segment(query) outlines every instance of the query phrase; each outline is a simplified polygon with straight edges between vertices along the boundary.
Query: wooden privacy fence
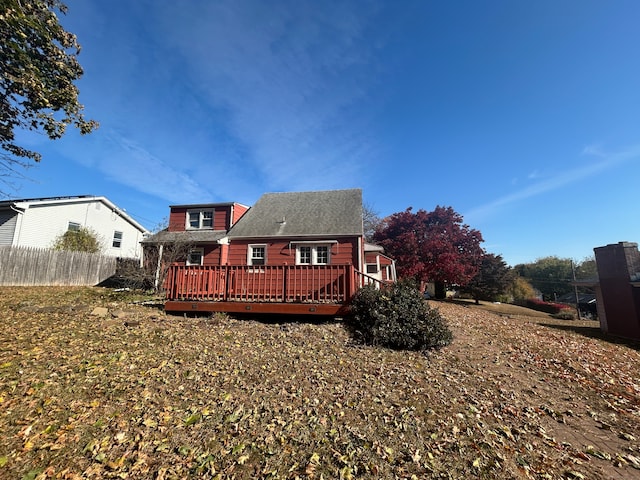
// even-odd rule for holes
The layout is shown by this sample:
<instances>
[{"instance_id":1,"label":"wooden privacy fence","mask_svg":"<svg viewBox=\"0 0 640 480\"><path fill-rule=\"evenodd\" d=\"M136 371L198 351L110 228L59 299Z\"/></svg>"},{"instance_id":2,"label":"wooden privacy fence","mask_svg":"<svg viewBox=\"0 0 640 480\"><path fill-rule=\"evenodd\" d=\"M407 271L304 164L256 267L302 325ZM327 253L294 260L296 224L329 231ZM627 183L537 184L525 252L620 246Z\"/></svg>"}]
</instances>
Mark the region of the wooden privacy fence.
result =
<instances>
[{"instance_id":1,"label":"wooden privacy fence","mask_svg":"<svg viewBox=\"0 0 640 480\"><path fill-rule=\"evenodd\" d=\"M117 259L99 254L82 252L61 251L23 247L0 246L0 285L9 286L46 286L65 285L86 286L97 285L115 274Z\"/></svg>"}]
</instances>

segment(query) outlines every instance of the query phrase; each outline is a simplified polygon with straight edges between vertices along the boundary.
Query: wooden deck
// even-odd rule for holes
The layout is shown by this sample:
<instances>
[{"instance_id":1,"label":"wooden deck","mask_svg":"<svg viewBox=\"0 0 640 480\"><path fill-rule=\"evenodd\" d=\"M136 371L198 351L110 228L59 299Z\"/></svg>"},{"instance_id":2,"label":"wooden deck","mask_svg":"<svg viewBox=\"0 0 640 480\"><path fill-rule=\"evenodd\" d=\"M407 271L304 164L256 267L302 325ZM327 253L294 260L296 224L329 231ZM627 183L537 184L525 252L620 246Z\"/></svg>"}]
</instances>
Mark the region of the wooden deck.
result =
<instances>
[{"instance_id":1,"label":"wooden deck","mask_svg":"<svg viewBox=\"0 0 640 480\"><path fill-rule=\"evenodd\" d=\"M358 288L369 283L380 283L379 281L357 270L351 265L293 266L288 265L276 266L191 266L173 265L167 275L165 311L182 312L276 313L328 315L342 316L348 314L348 305Z\"/></svg>"}]
</instances>

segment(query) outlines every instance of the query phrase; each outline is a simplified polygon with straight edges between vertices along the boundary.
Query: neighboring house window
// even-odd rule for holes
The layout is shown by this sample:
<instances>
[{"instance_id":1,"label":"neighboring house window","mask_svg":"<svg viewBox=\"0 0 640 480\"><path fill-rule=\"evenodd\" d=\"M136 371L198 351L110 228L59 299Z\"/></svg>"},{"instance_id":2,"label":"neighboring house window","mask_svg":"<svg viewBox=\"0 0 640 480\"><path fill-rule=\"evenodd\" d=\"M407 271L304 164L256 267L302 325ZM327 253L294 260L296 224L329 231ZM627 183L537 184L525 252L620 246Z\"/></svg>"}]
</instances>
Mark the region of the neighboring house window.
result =
<instances>
[{"instance_id":1,"label":"neighboring house window","mask_svg":"<svg viewBox=\"0 0 640 480\"><path fill-rule=\"evenodd\" d=\"M114 232L113 240L112 244L113 248L121 248L123 236L123 232L117 231Z\"/></svg>"},{"instance_id":2,"label":"neighboring house window","mask_svg":"<svg viewBox=\"0 0 640 480\"><path fill-rule=\"evenodd\" d=\"M200 266L203 264L203 260L204 252L203 248L194 248L189 251L186 262L187 266Z\"/></svg>"},{"instance_id":3,"label":"neighboring house window","mask_svg":"<svg viewBox=\"0 0 640 480\"><path fill-rule=\"evenodd\" d=\"M81 224L74 222L68 222L68 231L79 231L81 227Z\"/></svg>"},{"instance_id":4,"label":"neighboring house window","mask_svg":"<svg viewBox=\"0 0 640 480\"><path fill-rule=\"evenodd\" d=\"M214 214L213 210L193 210L187 212L187 229L213 229L213 218Z\"/></svg>"},{"instance_id":5,"label":"neighboring house window","mask_svg":"<svg viewBox=\"0 0 640 480\"><path fill-rule=\"evenodd\" d=\"M266 265L266 245L249 245L248 252L248 265Z\"/></svg>"},{"instance_id":6,"label":"neighboring house window","mask_svg":"<svg viewBox=\"0 0 640 480\"><path fill-rule=\"evenodd\" d=\"M366 267L366 273L369 274L374 274L378 273L378 268L377 264L367 264Z\"/></svg>"},{"instance_id":7,"label":"neighboring house window","mask_svg":"<svg viewBox=\"0 0 640 480\"><path fill-rule=\"evenodd\" d=\"M301 265L326 265L330 263L330 249L329 245L298 245L296 251L296 264Z\"/></svg>"}]
</instances>

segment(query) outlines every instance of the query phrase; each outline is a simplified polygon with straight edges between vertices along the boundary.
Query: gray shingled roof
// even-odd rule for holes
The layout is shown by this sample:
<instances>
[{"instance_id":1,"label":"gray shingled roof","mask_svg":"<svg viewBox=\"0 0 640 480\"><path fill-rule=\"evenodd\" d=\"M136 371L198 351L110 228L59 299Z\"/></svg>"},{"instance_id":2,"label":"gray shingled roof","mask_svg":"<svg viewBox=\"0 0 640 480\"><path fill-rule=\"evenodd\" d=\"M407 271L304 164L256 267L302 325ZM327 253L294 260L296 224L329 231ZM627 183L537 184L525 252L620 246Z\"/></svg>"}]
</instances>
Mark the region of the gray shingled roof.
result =
<instances>
[{"instance_id":1,"label":"gray shingled roof","mask_svg":"<svg viewBox=\"0 0 640 480\"><path fill-rule=\"evenodd\" d=\"M269 193L263 195L229 231L229 238L250 238L265 237L326 236L363 235L362 212L362 191L358 189L308 192Z\"/></svg>"},{"instance_id":2,"label":"gray shingled roof","mask_svg":"<svg viewBox=\"0 0 640 480\"><path fill-rule=\"evenodd\" d=\"M226 236L226 231L206 230L192 230L171 232L166 230L163 230L145 239L140 243L147 244L155 244L180 242L189 243L209 243L214 242Z\"/></svg>"}]
</instances>

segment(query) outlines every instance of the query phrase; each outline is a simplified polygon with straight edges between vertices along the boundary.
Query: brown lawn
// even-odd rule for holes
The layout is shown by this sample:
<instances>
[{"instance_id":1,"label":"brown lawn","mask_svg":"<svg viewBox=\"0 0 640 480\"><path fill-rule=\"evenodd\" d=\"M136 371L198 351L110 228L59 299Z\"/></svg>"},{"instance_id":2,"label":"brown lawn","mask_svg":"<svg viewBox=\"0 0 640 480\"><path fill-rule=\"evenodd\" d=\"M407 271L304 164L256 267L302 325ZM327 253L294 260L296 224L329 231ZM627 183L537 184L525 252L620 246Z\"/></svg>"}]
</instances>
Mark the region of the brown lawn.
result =
<instances>
[{"instance_id":1,"label":"brown lawn","mask_svg":"<svg viewBox=\"0 0 640 480\"><path fill-rule=\"evenodd\" d=\"M354 346L340 322L290 322L224 318L186 318L166 315L156 307L131 303L132 295L95 288L0 288L0 478L188 478L451 478L630 479L640 477L640 346L602 336L595 322L560 321L526 310L503 310L509 306L432 303L447 318L456 338L451 346L428 355ZM95 307L107 307L108 316L91 315Z\"/></svg>"}]
</instances>

